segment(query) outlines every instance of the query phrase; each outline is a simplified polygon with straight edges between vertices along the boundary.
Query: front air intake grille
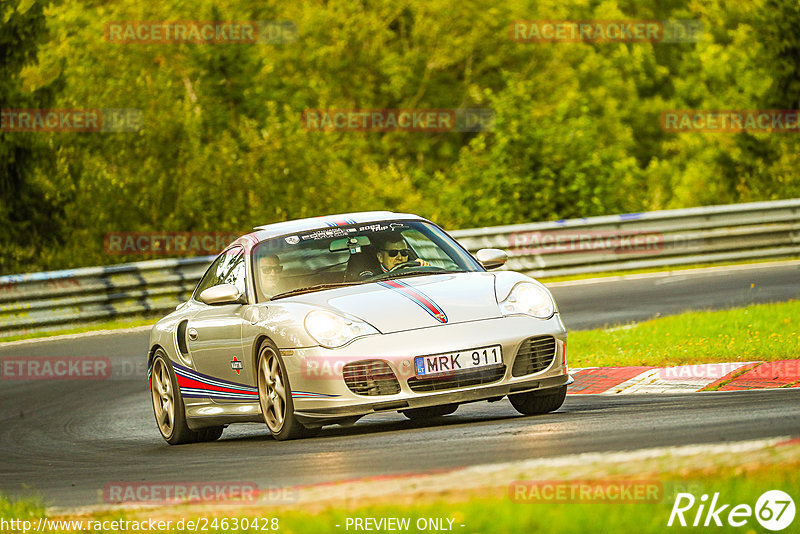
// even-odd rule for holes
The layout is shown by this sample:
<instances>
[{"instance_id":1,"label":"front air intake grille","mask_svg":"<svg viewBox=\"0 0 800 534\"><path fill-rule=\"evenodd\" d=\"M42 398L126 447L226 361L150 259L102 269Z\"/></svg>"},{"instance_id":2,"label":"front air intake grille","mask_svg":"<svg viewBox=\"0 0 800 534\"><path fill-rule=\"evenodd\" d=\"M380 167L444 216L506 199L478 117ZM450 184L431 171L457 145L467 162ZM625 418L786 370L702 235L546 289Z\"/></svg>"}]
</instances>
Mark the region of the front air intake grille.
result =
<instances>
[{"instance_id":1,"label":"front air intake grille","mask_svg":"<svg viewBox=\"0 0 800 534\"><path fill-rule=\"evenodd\" d=\"M550 336L537 336L528 339L523 342L518 351L512 369L512 376L517 377L536 373L547 369L552 363L556 354L556 341L554 337Z\"/></svg>"},{"instance_id":2,"label":"front air intake grille","mask_svg":"<svg viewBox=\"0 0 800 534\"><path fill-rule=\"evenodd\" d=\"M354 394L366 396L394 395L400 392L400 385L394 373L386 361L380 360L363 360L346 364L343 368L343 374L346 385Z\"/></svg>"},{"instance_id":3,"label":"front air intake grille","mask_svg":"<svg viewBox=\"0 0 800 534\"><path fill-rule=\"evenodd\" d=\"M438 377L421 379L414 377L408 379L408 384L411 390L415 392L425 392L445 390L472 386L490 383L502 379L505 374L506 368L504 364L482 368L476 370L460 371Z\"/></svg>"}]
</instances>

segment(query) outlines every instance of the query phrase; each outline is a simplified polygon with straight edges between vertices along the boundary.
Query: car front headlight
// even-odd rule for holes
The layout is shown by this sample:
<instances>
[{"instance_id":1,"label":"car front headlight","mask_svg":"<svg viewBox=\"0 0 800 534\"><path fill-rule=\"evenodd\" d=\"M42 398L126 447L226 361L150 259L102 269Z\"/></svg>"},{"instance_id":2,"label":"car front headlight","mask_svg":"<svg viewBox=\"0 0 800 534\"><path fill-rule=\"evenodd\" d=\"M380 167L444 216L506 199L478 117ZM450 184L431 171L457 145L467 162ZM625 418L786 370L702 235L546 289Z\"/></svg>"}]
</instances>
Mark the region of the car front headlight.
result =
<instances>
[{"instance_id":1,"label":"car front headlight","mask_svg":"<svg viewBox=\"0 0 800 534\"><path fill-rule=\"evenodd\" d=\"M542 319L548 319L553 316L556 310L555 303L552 297L547 289L534 283L526 282L521 282L514 287L506 299L499 303L503 315L523 314Z\"/></svg>"},{"instance_id":2,"label":"car front headlight","mask_svg":"<svg viewBox=\"0 0 800 534\"><path fill-rule=\"evenodd\" d=\"M367 323L324 310L316 310L309 313L305 319L305 327L310 336L321 345L328 348L335 348L340 347L359 337L379 333L376 329Z\"/></svg>"}]
</instances>

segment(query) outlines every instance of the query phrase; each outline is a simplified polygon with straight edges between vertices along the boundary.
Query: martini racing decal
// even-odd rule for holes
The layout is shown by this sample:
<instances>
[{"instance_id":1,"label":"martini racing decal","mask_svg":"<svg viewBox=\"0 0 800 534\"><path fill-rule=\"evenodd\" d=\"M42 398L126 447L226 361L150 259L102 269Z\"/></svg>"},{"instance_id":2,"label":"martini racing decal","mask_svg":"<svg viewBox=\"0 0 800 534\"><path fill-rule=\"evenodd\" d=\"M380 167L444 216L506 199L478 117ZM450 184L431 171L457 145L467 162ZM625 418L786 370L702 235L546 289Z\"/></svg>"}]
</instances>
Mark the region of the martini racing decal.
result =
<instances>
[{"instance_id":1,"label":"martini racing decal","mask_svg":"<svg viewBox=\"0 0 800 534\"><path fill-rule=\"evenodd\" d=\"M379 281L378 284L389 289L391 289L401 294L418 305L438 321L442 323L447 323L447 317L444 311L431 299L417 289L400 280Z\"/></svg>"},{"instance_id":2,"label":"martini racing decal","mask_svg":"<svg viewBox=\"0 0 800 534\"><path fill-rule=\"evenodd\" d=\"M326 222L327 226L332 227L349 225L350 224L356 224L356 222L352 219L338 219L340 220L328 221Z\"/></svg>"},{"instance_id":3,"label":"martini racing decal","mask_svg":"<svg viewBox=\"0 0 800 534\"><path fill-rule=\"evenodd\" d=\"M243 362L239 360L238 359L234 354L233 359L230 363L231 365L231 369L235 371L239 376L243 367Z\"/></svg>"},{"instance_id":4,"label":"martini racing decal","mask_svg":"<svg viewBox=\"0 0 800 534\"><path fill-rule=\"evenodd\" d=\"M258 401L258 392L257 388L215 378L202 374L191 369L172 362L182 396L188 398L209 398L227 400Z\"/></svg>"}]
</instances>

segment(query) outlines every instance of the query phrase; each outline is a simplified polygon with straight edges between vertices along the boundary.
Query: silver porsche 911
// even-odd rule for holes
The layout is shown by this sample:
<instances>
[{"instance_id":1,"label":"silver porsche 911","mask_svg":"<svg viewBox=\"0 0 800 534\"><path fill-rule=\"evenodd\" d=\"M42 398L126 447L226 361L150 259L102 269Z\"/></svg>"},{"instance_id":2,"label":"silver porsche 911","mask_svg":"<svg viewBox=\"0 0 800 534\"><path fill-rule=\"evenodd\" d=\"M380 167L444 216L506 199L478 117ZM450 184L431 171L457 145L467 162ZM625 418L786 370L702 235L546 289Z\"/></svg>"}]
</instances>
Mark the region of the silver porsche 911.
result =
<instances>
[{"instance_id":1,"label":"silver porsche 911","mask_svg":"<svg viewBox=\"0 0 800 534\"><path fill-rule=\"evenodd\" d=\"M365 415L396 410L412 420L440 417L454 412L460 404L481 400L496 401L506 396L518 412L529 415L551 412L562 406L570 379L566 361L566 331L550 292L539 282L520 273L508 271L486 272L505 264L507 254L497 249L481 249L474 257L436 225L418 216L385 212L368 212L312 218L263 226L233 242L212 262L188 301L153 326L150 341L148 372L156 423L168 444L216 440L230 423L265 422L275 439L284 440L313 435L325 424L351 424Z\"/></svg>"}]
</instances>

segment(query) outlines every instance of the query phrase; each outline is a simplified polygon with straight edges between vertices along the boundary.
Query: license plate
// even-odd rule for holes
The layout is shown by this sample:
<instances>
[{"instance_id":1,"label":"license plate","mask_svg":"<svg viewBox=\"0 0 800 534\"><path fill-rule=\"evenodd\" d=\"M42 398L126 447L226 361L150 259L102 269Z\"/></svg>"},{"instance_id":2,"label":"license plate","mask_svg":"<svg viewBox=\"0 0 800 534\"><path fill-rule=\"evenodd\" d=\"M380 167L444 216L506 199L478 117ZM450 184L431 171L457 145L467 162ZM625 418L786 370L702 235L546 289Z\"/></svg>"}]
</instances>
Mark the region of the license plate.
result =
<instances>
[{"instance_id":1,"label":"license plate","mask_svg":"<svg viewBox=\"0 0 800 534\"><path fill-rule=\"evenodd\" d=\"M417 357L415 361L416 377L430 377L484 367L502 364L502 354L500 345L489 346L433 355Z\"/></svg>"}]
</instances>

